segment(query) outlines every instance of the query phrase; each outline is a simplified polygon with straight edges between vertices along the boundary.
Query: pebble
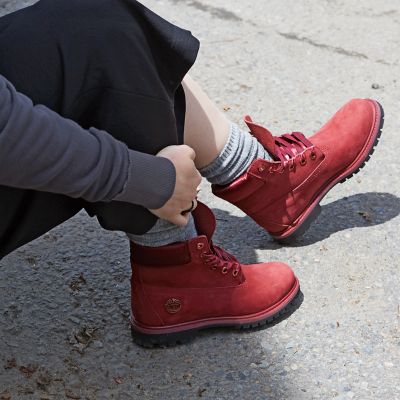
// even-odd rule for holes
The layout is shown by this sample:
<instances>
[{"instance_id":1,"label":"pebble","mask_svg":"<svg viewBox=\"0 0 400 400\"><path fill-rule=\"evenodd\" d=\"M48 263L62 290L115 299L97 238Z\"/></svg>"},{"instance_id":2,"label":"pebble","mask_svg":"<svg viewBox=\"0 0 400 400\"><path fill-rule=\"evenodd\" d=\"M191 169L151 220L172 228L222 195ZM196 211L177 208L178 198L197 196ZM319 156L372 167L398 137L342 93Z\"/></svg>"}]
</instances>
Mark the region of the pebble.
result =
<instances>
[{"instance_id":1,"label":"pebble","mask_svg":"<svg viewBox=\"0 0 400 400\"><path fill-rule=\"evenodd\" d=\"M80 322L81 321L77 318L73 316L70 316L68 319L72 322L76 324L79 324Z\"/></svg>"},{"instance_id":2,"label":"pebble","mask_svg":"<svg viewBox=\"0 0 400 400\"><path fill-rule=\"evenodd\" d=\"M233 381L234 379L232 373L228 373L225 377L226 380Z\"/></svg>"},{"instance_id":3,"label":"pebble","mask_svg":"<svg viewBox=\"0 0 400 400\"><path fill-rule=\"evenodd\" d=\"M392 368L394 365L394 364L390 362L386 362L385 361L384 366L388 368Z\"/></svg>"},{"instance_id":4,"label":"pebble","mask_svg":"<svg viewBox=\"0 0 400 400\"><path fill-rule=\"evenodd\" d=\"M246 380L247 378L245 374L241 371L239 371L238 374L239 379L242 380Z\"/></svg>"},{"instance_id":5,"label":"pebble","mask_svg":"<svg viewBox=\"0 0 400 400\"><path fill-rule=\"evenodd\" d=\"M367 383L369 382L363 381L360 385L362 389L367 389L369 384Z\"/></svg>"},{"instance_id":6,"label":"pebble","mask_svg":"<svg viewBox=\"0 0 400 400\"><path fill-rule=\"evenodd\" d=\"M271 362L266 360L263 360L259 366L261 368L269 368L271 366Z\"/></svg>"},{"instance_id":7,"label":"pebble","mask_svg":"<svg viewBox=\"0 0 400 400\"><path fill-rule=\"evenodd\" d=\"M93 342L93 347L98 348L103 348L103 344L102 341L98 340L97 340Z\"/></svg>"},{"instance_id":8,"label":"pebble","mask_svg":"<svg viewBox=\"0 0 400 400\"><path fill-rule=\"evenodd\" d=\"M296 343L294 341L290 341L290 342L286 344L285 348L287 349L291 349L291 348L295 347Z\"/></svg>"}]
</instances>

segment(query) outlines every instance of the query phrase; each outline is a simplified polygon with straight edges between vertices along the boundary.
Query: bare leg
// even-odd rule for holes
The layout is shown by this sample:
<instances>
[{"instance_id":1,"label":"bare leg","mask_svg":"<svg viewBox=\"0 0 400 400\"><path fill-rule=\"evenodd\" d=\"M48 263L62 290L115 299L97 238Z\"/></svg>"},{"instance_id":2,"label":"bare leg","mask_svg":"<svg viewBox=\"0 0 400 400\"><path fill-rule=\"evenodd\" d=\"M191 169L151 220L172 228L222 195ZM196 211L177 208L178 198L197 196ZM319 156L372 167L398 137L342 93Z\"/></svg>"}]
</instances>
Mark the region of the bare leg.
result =
<instances>
[{"instance_id":1,"label":"bare leg","mask_svg":"<svg viewBox=\"0 0 400 400\"><path fill-rule=\"evenodd\" d=\"M184 143L194 149L196 154L195 164L197 168L203 168L212 162L220 153L228 140L229 134L230 123L223 113L214 104L203 91L197 83L187 74L183 81L183 86L186 98L186 111L185 124Z\"/></svg>"}]
</instances>

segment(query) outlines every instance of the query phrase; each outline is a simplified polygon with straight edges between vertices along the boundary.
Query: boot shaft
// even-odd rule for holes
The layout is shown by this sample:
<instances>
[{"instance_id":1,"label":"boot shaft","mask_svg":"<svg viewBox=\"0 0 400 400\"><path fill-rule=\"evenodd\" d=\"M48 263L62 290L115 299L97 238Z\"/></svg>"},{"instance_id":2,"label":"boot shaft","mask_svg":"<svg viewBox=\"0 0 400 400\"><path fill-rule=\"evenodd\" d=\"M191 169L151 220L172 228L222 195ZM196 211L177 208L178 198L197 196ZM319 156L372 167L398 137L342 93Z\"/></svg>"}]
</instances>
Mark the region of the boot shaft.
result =
<instances>
[{"instance_id":1,"label":"boot shaft","mask_svg":"<svg viewBox=\"0 0 400 400\"><path fill-rule=\"evenodd\" d=\"M245 120L251 132L268 150L275 161L255 160L244 174L226 186L212 185L213 193L237 206L275 237L279 239L291 234L303 224L321 199L335 185L359 169L372 152L383 124L383 112L378 103L368 99L354 99L345 105L315 134L308 139L298 131L275 138L266 128L254 123L248 116Z\"/></svg>"}]
</instances>

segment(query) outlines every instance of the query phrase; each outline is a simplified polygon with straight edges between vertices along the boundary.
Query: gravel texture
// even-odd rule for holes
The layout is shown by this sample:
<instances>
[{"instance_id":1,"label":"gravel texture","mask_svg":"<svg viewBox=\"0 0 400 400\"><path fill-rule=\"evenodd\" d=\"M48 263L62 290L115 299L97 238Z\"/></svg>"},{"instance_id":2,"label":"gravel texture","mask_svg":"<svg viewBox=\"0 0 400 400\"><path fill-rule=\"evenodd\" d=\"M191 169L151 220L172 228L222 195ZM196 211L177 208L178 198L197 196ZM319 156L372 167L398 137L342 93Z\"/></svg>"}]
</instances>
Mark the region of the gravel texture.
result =
<instances>
[{"instance_id":1,"label":"gravel texture","mask_svg":"<svg viewBox=\"0 0 400 400\"><path fill-rule=\"evenodd\" d=\"M332 190L324 200L321 216L301 240L291 247L281 247L236 208L212 196L205 182L200 197L215 209L219 225L215 241L237 254L242 261L282 260L292 265L302 283L303 303L289 318L267 329L248 332L208 331L189 344L168 349L145 350L132 343L129 328L129 277L128 246L124 234L103 231L84 212L0 261L0 399L239 399L331 399L400 400L400 305L399 252L400 173L399 169L400 9L398 1L346 0L319 1L295 0L280 1L220 0L146 0L145 4L172 21L191 30L202 42L201 52L192 74L233 121L238 121L245 112L277 134L296 129L310 135L338 108L351 97L374 97L383 104L387 116L381 141L369 163L356 177ZM34 2L1 0L0 13L4 14Z\"/></svg>"}]
</instances>

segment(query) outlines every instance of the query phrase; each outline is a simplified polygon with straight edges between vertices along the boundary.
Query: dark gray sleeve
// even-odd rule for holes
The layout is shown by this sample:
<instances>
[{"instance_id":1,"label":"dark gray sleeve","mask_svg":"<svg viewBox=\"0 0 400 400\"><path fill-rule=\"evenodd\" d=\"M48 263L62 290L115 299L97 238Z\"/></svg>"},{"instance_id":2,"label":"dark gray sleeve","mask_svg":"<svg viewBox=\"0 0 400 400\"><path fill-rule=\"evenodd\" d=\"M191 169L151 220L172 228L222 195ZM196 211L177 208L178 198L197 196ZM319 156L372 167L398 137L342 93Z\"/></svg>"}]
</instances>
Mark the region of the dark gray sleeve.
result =
<instances>
[{"instance_id":1,"label":"dark gray sleeve","mask_svg":"<svg viewBox=\"0 0 400 400\"><path fill-rule=\"evenodd\" d=\"M106 132L92 128L85 130L74 122L61 116L42 105L34 105L30 99L15 90L11 83L0 75L0 185L58 193L92 202L117 200L141 205L147 208L159 208L171 197L175 184L175 168L168 159L133 151Z\"/></svg>"}]
</instances>

